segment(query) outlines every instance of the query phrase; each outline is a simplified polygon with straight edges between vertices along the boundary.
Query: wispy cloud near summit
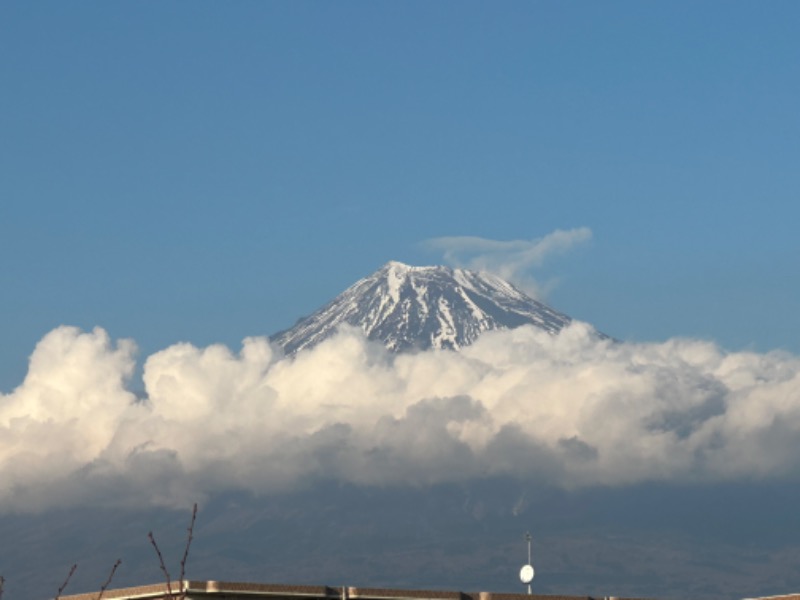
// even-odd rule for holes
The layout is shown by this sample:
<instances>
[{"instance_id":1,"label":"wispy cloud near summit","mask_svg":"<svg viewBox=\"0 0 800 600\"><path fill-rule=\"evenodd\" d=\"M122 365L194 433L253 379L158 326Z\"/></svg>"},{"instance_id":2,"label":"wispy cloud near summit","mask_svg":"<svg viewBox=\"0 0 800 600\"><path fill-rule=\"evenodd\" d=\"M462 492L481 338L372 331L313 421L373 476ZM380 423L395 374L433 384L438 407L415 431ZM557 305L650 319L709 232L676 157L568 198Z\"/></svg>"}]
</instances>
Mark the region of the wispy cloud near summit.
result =
<instances>
[{"instance_id":1,"label":"wispy cloud near summit","mask_svg":"<svg viewBox=\"0 0 800 600\"><path fill-rule=\"evenodd\" d=\"M525 240L500 241L474 236L449 236L433 238L422 243L424 247L443 252L443 258L449 265L480 271L489 271L505 279L519 284L536 297L541 297L546 287L534 279L531 270L542 266L547 258L567 252L576 246L590 240L593 234L587 226L568 230L556 230L540 238Z\"/></svg>"}]
</instances>

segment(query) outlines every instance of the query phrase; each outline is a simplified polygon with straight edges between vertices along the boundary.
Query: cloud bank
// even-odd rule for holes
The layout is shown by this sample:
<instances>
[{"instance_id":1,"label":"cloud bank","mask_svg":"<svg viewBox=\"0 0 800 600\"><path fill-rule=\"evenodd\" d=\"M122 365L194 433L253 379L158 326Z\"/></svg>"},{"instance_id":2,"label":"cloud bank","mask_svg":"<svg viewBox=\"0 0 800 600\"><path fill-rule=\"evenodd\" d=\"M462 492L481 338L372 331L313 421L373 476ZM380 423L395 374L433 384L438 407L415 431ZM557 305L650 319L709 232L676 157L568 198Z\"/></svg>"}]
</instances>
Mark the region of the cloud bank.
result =
<instances>
[{"instance_id":1,"label":"cloud bank","mask_svg":"<svg viewBox=\"0 0 800 600\"><path fill-rule=\"evenodd\" d=\"M577 245L587 242L592 238L592 231L585 226L568 230L556 230L540 238L525 240L501 241L472 236L453 236L433 238L423 243L425 247L442 252L445 262L453 266L494 273L505 280L512 281L525 288L532 296L540 299L548 286L535 281L531 275L530 270L542 266L546 259L552 256L565 253Z\"/></svg>"},{"instance_id":2,"label":"cloud bank","mask_svg":"<svg viewBox=\"0 0 800 600\"><path fill-rule=\"evenodd\" d=\"M555 337L530 327L488 333L462 352L435 351L393 356L352 328L290 360L279 355L264 338L247 338L237 353L217 344L202 349L182 342L147 357L144 364L145 398L137 398L127 387L135 367L133 342L110 340L105 331L59 327L44 337L33 352L27 377L17 389L0 397L0 511L29 511L74 504L183 506L214 492L233 489L267 493L298 489L324 478L368 485L421 485L506 474L568 488L597 485L617 486L648 481L725 481L798 477L800 466L800 357L784 353L725 353L709 342L679 339L649 345L598 340L587 324L575 323Z\"/></svg>"}]
</instances>

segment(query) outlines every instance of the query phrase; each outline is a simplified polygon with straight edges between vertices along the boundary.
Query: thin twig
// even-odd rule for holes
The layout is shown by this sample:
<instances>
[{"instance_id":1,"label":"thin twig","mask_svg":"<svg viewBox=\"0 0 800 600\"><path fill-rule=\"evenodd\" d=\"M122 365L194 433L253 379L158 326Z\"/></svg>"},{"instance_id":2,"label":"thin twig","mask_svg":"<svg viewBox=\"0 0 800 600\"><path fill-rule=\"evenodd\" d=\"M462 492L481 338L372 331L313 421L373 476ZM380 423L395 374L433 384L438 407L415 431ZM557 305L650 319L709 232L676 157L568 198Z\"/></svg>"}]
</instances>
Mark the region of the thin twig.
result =
<instances>
[{"instance_id":1,"label":"thin twig","mask_svg":"<svg viewBox=\"0 0 800 600\"><path fill-rule=\"evenodd\" d=\"M159 559L161 569L165 576L167 585L167 589L169 598L173 598L172 588L171 583L171 579L163 558L163 556L159 548L151 530L148 534L148 537L156 552Z\"/></svg>"},{"instance_id":2,"label":"thin twig","mask_svg":"<svg viewBox=\"0 0 800 600\"><path fill-rule=\"evenodd\" d=\"M4 589L5 579L3 576L0 576L0 600L2 600L3 593Z\"/></svg>"},{"instance_id":3,"label":"thin twig","mask_svg":"<svg viewBox=\"0 0 800 600\"><path fill-rule=\"evenodd\" d=\"M59 600L64 590L67 586L72 576L77 568L77 564L73 564L66 578L61 586L58 590L57 594L54 600Z\"/></svg>"},{"instance_id":4,"label":"thin twig","mask_svg":"<svg viewBox=\"0 0 800 600\"><path fill-rule=\"evenodd\" d=\"M113 566L109 575L106 581L101 588L97 600L101 600L105 592L110 584L115 572L122 562L121 559L118 559Z\"/></svg>"},{"instance_id":5,"label":"thin twig","mask_svg":"<svg viewBox=\"0 0 800 600\"><path fill-rule=\"evenodd\" d=\"M185 599L186 593L186 586L184 585L185 571L187 561L190 547L193 539L193 531L196 519L197 511L197 503L194 502L192 514L189 526L187 530L188 534L184 552L180 565L181 565L180 576L180 583L182 592L181 595L181 600Z\"/></svg>"}]
</instances>

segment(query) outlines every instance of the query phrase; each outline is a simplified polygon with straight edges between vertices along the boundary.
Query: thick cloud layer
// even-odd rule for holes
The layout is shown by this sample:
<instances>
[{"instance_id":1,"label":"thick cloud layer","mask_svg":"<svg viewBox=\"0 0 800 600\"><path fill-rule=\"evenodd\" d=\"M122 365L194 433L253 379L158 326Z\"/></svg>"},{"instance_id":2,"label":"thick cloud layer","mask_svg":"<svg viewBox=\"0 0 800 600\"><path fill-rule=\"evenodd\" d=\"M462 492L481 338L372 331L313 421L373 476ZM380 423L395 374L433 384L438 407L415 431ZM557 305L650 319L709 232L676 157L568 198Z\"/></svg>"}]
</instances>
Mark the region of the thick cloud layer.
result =
<instances>
[{"instance_id":1,"label":"thick cloud layer","mask_svg":"<svg viewBox=\"0 0 800 600\"><path fill-rule=\"evenodd\" d=\"M221 345L202 348L178 343L146 358L144 368L145 399L139 399L126 387L135 367L133 342L112 342L102 328L89 332L62 326L44 337L34 350L25 382L0 399L0 510L35 510L77 504L184 505L219 490L240 489L263 493L296 489L323 478L373 485L424 484L507 474L560 486L620 485L650 481L713 481L797 477L800 463L800 358L784 353L725 353L709 342L676 339L657 344L629 344L597 339L586 325L577 322L555 337L530 327L486 333L476 344L458 353L443 350L395 356L351 329L292 359L280 357L264 338L247 338L237 355Z\"/></svg>"}]
</instances>

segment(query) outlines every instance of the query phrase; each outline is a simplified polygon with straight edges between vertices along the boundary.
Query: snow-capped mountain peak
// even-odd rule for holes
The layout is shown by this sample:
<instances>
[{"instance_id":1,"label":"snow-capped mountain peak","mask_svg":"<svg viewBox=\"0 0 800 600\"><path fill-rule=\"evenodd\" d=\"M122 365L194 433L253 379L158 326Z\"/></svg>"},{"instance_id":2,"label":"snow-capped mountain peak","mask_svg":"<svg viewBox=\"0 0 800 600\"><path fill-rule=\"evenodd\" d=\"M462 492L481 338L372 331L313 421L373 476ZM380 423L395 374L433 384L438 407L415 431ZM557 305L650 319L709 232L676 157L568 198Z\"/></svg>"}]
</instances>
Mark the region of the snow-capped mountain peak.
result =
<instances>
[{"instance_id":1,"label":"snow-capped mountain peak","mask_svg":"<svg viewBox=\"0 0 800 600\"><path fill-rule=\"evenodd\" d=\"M368 338L381 341L391 350L396 352L434 348L456 350L475 341L480 334L488 330L532 324L554 334L571 322L571 318L529 297L513 285L491 274L441 266L416 267L392 261L371 275L358 281L328 304L308 317L302 319L292 328L277 334L271 338L289 354L315 345L333 334L340 325L347 324L363 329Z\"/></svg>"}]
</instances>

